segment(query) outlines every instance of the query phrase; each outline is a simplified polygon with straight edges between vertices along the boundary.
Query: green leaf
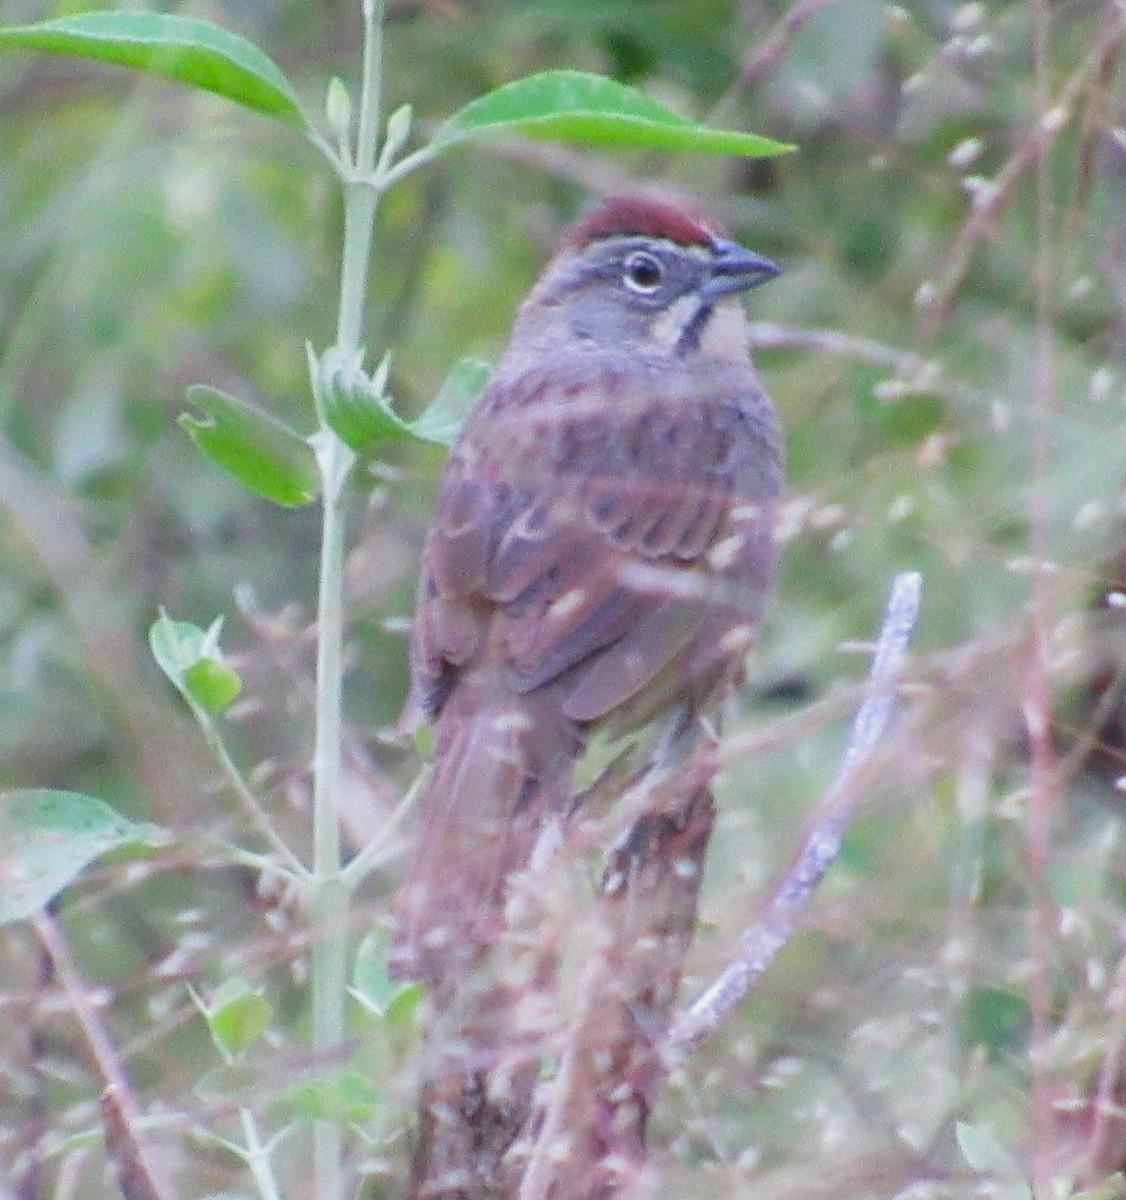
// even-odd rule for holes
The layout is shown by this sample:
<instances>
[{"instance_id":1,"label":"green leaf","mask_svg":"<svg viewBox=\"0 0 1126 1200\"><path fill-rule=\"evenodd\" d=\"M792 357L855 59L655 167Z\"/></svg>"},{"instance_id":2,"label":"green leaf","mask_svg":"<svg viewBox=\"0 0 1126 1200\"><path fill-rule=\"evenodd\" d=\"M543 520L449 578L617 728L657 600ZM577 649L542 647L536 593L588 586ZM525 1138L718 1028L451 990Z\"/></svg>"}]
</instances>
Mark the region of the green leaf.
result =
<instances>
[{"instance_id":1,"label":"green leaf","mask_svg":"<svg viewBox=\"0 0 1126 1200\"><path fill-rule=\"evenodd\" d=\"M254 111L298 126L307 127L294 88L276 64L252 43L208 21L160 13L111 11L88 13L35 24L0 29L0 45L53 51L90 58L160 75L224 97Z\"/></svg>"},{"instance_id":2,"label":"green leaf","mask_svg":"<svg viewBox=\"0 0 1126 1200\"><path fill-rule=\"evenodd\" d=\"M574 70L555 70L522 78L477 98L454 114L438 131L430 147L434 153L471 138L517 134L539 139L759 157L789 152L795 147L750 133L706 128L676 113L641 92L601 76Z\"/></svg>"},{"instance_id":3,"label":"green leaf","mask_svg":"<svg viewBox=\"0 0 1126 1200\"><path fill-rule=\"evenodd\" d=\"M232 979L221 985L207 1005L198 1001L211 1035L222 1052L232 1057L241 1056L267 1029L273 1016L272 1006L259 992L252 990L246 982L240 979Z\"/></svg>"},{"instance_id":4,"label":"green leaf","mask_svg":"<svg viewBox=\"0 0 1126 1200\"><path fill-rule=\"evenodd\" d=\"M417 728L409 731L419 760L424 763L430 762L435 752L435 741L434 732L431 726L427 724L419 724Z\"/></svg>"},{"instance_id":5,"label":"green leaf","mask_svg":"<svg viewBox=\"0 0 1126 1200\"><path fill-rule=\"evenodd\" d=\"M157 664L185 699L209 712L221 712L241 693L242 683L237 673L224 663L219 643L223 619L218 617L206 631L189 622L174 621L164 612L150 628L149 637L151 651Z\"/></svg>"},{"instance_id":6,"label":"green leaf","mask_svg":"<svg viewBox=\"0 0 1126 1200\"><path fill-rule=\"evenodd\" d=\"M410 424L394 412L385 388L391 360L385 356L372 377L363 370L362 353L350 353L331 348L318 361L311 346L307 346L320 404L326 422L342 441L356 453L371 454L379 445L407 440L412 436Z\"/></svg>"},{"instance_id":7,"label":"green leaf","mask_svg":"<svg viewBox=\"0 0 1126 1200\"><path fill-rule=\"evenodd\" d=\"M23 919L41 910L91 862L107 852L132 843L156 844L164 838L156 826L135 824L122 818L101 800L79 793L41 789L0 792L0 924Z\"/></svg>"},{"instance_id":8,"label":"green leaf","mask_svg":"<svg viewBox=\"0 0 1126 1200\"><path fill-rule=\"evenodd\" d=\"M466 358L461 360L452 368L434 400L411 425L413 433L420 438L448 447L453 443L468 412L485 386L491 372L491 364L480 359Z\"/></svg>"},{"instance_id":9,"label":"green leaf","mask_svg":"<svg viewBox=\"0 0 1126 1200\"><path fill-rule=\"evenodd\" d=\"M418 439L448 447L456 436L465 415L487 380L490 369L488 364L476 359L461 360L451 371L434 401L416 420L405 419L395 412L386 388L390 360L385 357L372 376L368 376L362 367L362 356L329 349L319 361L309 347L310 362L322 411L329 426L356 453L369 458L387 444Z\"/></svg>"},{"instance_id":10,"label":"green leaf","mask_svg":"<svg viewBox=\"0 0 1126 1200\"><path fill-rule=\"evenodd\" d=\"M409 1019L423 992L421 985L416 983L402 983L392 980L387 971L387 947L386 938L376 933L368 933L357 949L350 993L370 1014L392 1024L399 1024Z\"/></svg>"},{"instance_id":11,"label":"green leaf","mask_svg":"<svg viewBox=\"0 0 1126 1200\"><path fill-rule=\"evenodd\" d=\"M318 1120L346 1121L358 1124L369 1121L379 1114L383 1100L383 1094L374 1080L356 1071L343 1071L337 1074L300 1083L287 1090L283 1097L283 1107L298 1119L307 1121Z\"/></svg>"},{"instance_id":12,"label":"green leaf","mask_svg":"<svg viewBox=\"0 0 1126 1200\"><path fill-rule=\"evenodd\" d=\"M202 385L194 385L188 389L188 399L207 415L202 419L189 414L180 415L179 422L201 451L254 492L284 506L295 507L309 503L316 497L319 477L314 453L304 438L276 419L221 391Z\"/></svg>"},{"instance_id":13,"label":"green leaf","mask_svg":"<svg viewBox=\"0 0 1126 1200\"><path fill-rule=\"evenodd\" d=\"M965 998L960 1014L960 1029L965 1046L983 1046L993 1060L1023 1050L1027 1043L1031 1019L1027 1002L1021 997L1001 988L971 988Z\"/></svg>"},{"instance_id":14,"label":"green leaf","mask_svg":"<svg viewBox=\"0 0 1126 1200\"><path fill-rule=\"evenodd\" d=\"M184 672L184 679L190 693L210 712L223 712L242 692L242 681L234 670L222 663L209 659L201 659Z\"/></svg>"}]
</instances>

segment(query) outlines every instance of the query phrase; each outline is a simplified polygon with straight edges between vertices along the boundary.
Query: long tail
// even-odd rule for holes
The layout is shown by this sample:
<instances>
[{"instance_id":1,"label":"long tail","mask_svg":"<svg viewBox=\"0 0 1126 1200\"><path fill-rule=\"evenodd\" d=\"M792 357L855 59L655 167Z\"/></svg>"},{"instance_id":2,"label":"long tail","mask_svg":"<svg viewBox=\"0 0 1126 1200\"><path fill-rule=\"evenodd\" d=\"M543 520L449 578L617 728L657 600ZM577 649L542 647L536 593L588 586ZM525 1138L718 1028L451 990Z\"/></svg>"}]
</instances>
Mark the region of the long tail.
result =
<instances>
[{"instance_id":1,"label":"long tail","mask_svg":"<svg viewBox=\"0 0 1126 1200\"><path fill-rule=\"evenodd\" d=\"M482 950L503 933L507 884L514 874L526 868L546 817L566 803L577 745L575 731L535 697L523 697L479 682L461 687L447 701L437 723L434 768L420 806L413 859L396 904L391 970L397 978L437 980L456 977L478 961Z\"/></svg>"}]
</instances>

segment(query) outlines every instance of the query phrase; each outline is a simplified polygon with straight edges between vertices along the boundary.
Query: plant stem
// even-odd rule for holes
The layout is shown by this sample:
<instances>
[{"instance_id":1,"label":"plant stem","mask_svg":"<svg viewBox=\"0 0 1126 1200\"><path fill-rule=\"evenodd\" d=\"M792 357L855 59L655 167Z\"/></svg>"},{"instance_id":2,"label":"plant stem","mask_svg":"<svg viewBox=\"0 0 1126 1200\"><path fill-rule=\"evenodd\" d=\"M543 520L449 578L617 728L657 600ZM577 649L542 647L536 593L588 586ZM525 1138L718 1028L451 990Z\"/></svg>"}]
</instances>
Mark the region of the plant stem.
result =
<instances>
[{"instance_id":1,"label":"plant stem","mask_svg":"<svg viewBox=\"0 0 1126 1200\"><path fill-rule=\"evenodd\" d=\"M219 728L213 719L198 704L188 701L203 734L205 741L221 766L231 790L247 815L279 858L293 879L300 881L306 877L305 868L275 828L271 819L254 794L231 757Z\"/></svg>"},{"instance_id":2,"label":"plant stem","mask_svg":"<svg viewBox=\"0 0 1126 1200\"><path fill-rule=\"evenodd\" d=\"M344 545L344 524L341 500L351 452L327 429L319 438L318 455L322 473L323 511L318 617L314 776L314 846L311 888L311 914L315 931L312 956L312 1001L313 1049L327 1056L344 1041L348 941L347 936L347 891L340 879L341 865L340 831L337 807L341 759L341 718L343 617L342 592ZM343 1193L343 1130L338 1122L321 1120L314 1125L314 1167L318 1200L339 1200Z\"/></svg>"},{"instance_id":3,"label":"plant stem","mask_svg":"<svg viewBox=\"0 0 1126 1200\"><path fill-rule=\"evenodd\" d=\"M364 52L356 161L359 174L369 173L375 163L380 117L382 80L382 40L383 0L362 0L364 28Z\"/></svg>"},{"instance_id":4,"label":"plant stem","mask_svg":"<svg viewBox=\"0 0 1126 1200\"><path fill-rule=\"evenodd\" d=\"M315 439L322 489L323 505L317 629L317 667L314 762L314 843L309 905L316 935L312 957L312 1030L314 1050L327 1058L344 1040L348 953L348 888L342 878L338 804L341 762L343 658L343 569L345 546L344 498L346 481L356 458L352 452L328 427L322 427ZM360 349L371 247L378 200L376 189L357 183L374 168L380 118L382 34L382 0L363 0L364 52L355 177L344 178L344 243L342 252L340 301L335 349L354 355ZM344 1192L343 1127L338 1121L322 1120L314 1124L314 1194L321 1200L342 1200Z\"/></svg>"},{"instance_id":5,"label":"plant stem","mask_svg":"<svg viewBox=\"0 0 1126 1200\"><path fill-rule=\"evenodd\" d=\"M375 167L381 103L383 0L363 0L364 32L364 49L358 134L355 161L355 177L345 180L344 247L337 331L337 349L356 351L360 345L371 246L379 193L368 181Z\"/></svg>"},{"instance_id":6,"label":"plant stem","mask_svg":"<svg viewBox=\"0 0 1126 1200\"><path fill-rule=\"evenodd\" d=\"M238 1110L246 1147L246 1160L258 1188L259 1194L262 1200L281 1200L281 1196L273 1170L269 1148L263 1144L255 1116L251 1110L244 1108Z\"/></svg>"}]
</instances>

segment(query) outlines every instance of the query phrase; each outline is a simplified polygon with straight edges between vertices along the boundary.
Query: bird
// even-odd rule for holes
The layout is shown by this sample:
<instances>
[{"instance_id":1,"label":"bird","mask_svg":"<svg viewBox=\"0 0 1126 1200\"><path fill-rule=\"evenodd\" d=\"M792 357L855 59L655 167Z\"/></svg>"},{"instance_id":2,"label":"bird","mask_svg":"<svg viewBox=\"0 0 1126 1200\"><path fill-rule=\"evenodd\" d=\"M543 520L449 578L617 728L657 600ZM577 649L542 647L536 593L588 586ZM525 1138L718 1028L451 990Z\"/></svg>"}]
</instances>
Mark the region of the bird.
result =
<instances>
[{"instance_id":1,"label":"bird","mask_svg":"<svg viewBox=\"0 0 1126 1200\"><path fill-rule=\"evenodd\" d=\"M527 869L545 825L574 803L576 767L595 732L617 736L661 721L679 731L699 724L740 682L775 579L785 454L779 420L749 357L750 326L738 294L778 276L780 267L734 241L724 227L690 203L639 191L609 197L571 226L515 316L509 342L452 446L441 476L433 521L425 540L411 641L411 686L402 727L433 726L433 764L420 798L412 860L395 903L390 968L397 979L449 980L470 969L504 932L506 898L516 876Z\"/></svg>"}]
</instances>

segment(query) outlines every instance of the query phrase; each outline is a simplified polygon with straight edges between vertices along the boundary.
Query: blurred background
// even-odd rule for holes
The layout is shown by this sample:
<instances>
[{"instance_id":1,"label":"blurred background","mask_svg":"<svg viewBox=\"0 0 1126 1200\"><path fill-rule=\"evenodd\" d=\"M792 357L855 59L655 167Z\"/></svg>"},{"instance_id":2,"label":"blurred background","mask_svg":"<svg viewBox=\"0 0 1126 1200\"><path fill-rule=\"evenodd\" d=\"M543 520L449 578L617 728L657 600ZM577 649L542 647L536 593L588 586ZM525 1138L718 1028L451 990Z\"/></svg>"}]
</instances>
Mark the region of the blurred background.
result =
<instances>
[{"instance_id":1,"label":"blurred background","mask_svg":"<svg viewBox=\"0 0 1126 1200\"><path fill-rule=\"evenodd\" d=\"M837 768L847 712L894 573L921 570L925 588L906 719L887 769L797 936L732 1023L675 1078L655 1119L659 1195L747 1197L1017 1196L1033 1166L1065 1197L1126 1166L1118 1061L1125 1037L1122 648L1126 640L1126 117L1120 5L1092 0L1033 3L849 0L387 0L387 108L410 102L424 127L505 80L557 66L599 71L641 88L685 115L798 143L797 154L754 162L509 142L457 151L401 184L382 209L366 338L370 363L393 348L392 391L401 412L420 412L459 357L494 358L559 229L598 194L648 180L690 195L786 273L752 296L760 369L787 428L790 477L784 573L731 737L755 742L726 772L689 993L719 968ZM283 128L185 88L68 58L12 52L0 59L0 786L78 788L185 835L203 827L236 841L246 831L190 718L148 657L145 632L161 608L202 625L226 613L224 644L248 687L226 722L233 749L297 849L307 850L317 512L257 501L200 456L176 423L192 381L226 389L310 432L305 343L326 348L335 326L341 207L319 156ZM304 941L283 889L186 841L138 866L102 865L62 901L74 947L145 1100L179 1129L221 1128L235 1093L267 1110L300 1064ZM354 849L381 827L418 768L414 755L380 738L402 705L414 575L441 454L419 446L367 473L350 506L347 830ZM41 963L17 926L0 945L0 1168L18 1200L111 1195L93 1128L97 1088L68 1021L41 1009ZM356 0L211 0L163 9L208 18L256 42L281 64L315 114L333 74L355 82L360 26ZM268 991L277 1015L267 1050L237 1079L222 1077L185 985L207 992L236 973ZM409 1030L373 1052L367 1197L399 1194ZM244 1170L221 1146L188 1137L172 1148L186 1195L249 1195ZM1050 692L1049 767L1031 790L1025 715L1043 663ZM1029 853L1030 796L1051 804L1050 858L1042 871ZM0 0L3 25L61 16L89 5ZM365 921L378 926L399 862L365 892ZM1037 11L1045 14L1046 106L1034 74ZM1034 590L1033 514L1051 567ZM958 1146L957 1123L967 1123L995 1157Z\"/></svg>"}]
</instances>

